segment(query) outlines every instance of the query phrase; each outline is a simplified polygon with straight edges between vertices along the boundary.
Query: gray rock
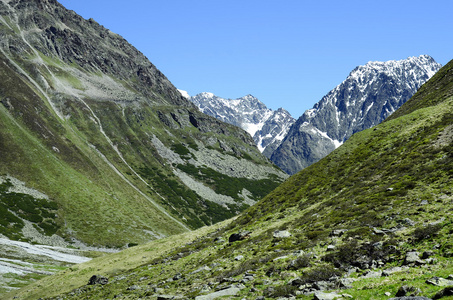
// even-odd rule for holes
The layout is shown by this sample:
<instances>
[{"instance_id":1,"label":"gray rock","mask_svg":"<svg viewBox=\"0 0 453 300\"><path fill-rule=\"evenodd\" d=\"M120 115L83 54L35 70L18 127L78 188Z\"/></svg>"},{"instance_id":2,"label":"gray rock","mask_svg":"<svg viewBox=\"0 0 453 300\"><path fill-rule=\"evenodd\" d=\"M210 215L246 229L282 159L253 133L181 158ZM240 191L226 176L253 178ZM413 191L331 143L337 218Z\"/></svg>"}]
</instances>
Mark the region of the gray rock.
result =
<instances>
[{"instance_id":1,"label":"gray rock","mask_svg":"<svg viewBox=\"0 0 453 300\"><path fill-rule=\"evenodd\" d=\"M347 289L352 288L352 283L358 280L354 278L341 278L337 280L337 285L341 288Z\"/></svg>"},{"instance_id":2,"label":"gray rock","mask_svg":"<svg viewBox=\"0 0 453 300\"><path fill-rule=\"evenodd\" d=\"M422 255L422 259L427 259L434 255L434 252L432 251L424 251Z\"/></svg>"},{"instance_id":3,"label":"gray rock","mask_svg":"<svg viewBox=\"0 0 453 300\"><path fill-rule=\"evenodd\" d=\"M285 230L283 231L276 231L273 233L273 237L276 238L289 238L291 235L291 233Z\"/></svg>"},{"instance_id":4,"label":"gray rock","mask_svg":"<svg viewBox=\"0 0 453 300\"><path fill-rule=\"evenodd\" d=\"M404 265L421 265L427 263L421 259L420 258L420 253L415 251L410 251L412 252L407 252L406 255L404 263Z\"/></svg>"},{"instance_id":5,"label":"gray rock","mask_svg":"<svg viewBox=\"0 0 453 300\"><path fill-rule=\"evenodd\" d=\"M408 218L406 218L403 220L403 224L404 224L408 226L413 226L417 223Z\"/></svg>"},{"instance_id":6,"label":"gray rock","mask_svg":"<svg viewBox=\"0 0 453 300\"><path fill-rule=\"evenodd\" d=\"M207 266L202 266L204 267L201 267L198 269L190 273L193 274L205 271L211 271L211 268Z\"/></svg>"},{"instance_id":7,"label":"gray rock","mask_svg":"<svg viewBox=\"0 0 453 300\"><path fill-rule=\"evenodd\" d=\"M377 278L382 276L382 271L369 271L365 272L362 276L364 278Z\"/></svg>"},{"instance_id":8,"label":"gray rock","mask_svg":"<svg viewBox=\"0 0 453 300\"><path fill-rule=\"evenodd\" d=\"M330 236L337 237L341 237L344 233L348 231L347 229L336 229L338 230L333 230L330 234Z\"/></svg>"},{"instance_id":9,"label":"gray rock","mask_svg":"<svg viewBox=\"0 0 453 300\"><path fill-rule=\"evenodd\" d=\"M222 237L218 237L214 239L214 243L215 242L219 244L226 242L225 241Z\"/></svg>"},{"instance_id":10,"label":"gray rock","mask_svg":"<svg viewBox=\"0 0 453 300\"><path fill-rule=\"evenodd\" d=\"M172 279L175 281L180 280L182 278L182 274L180 273L178 273L174 275Z\"/></svg>"},{"instance_id":11,"label":"gray rock","mask_svg":"<svg viewBox=\"0 0 453 300\"><path fill-rule=\"evenodd\" d=\"M88 285L94 285L99 284L104 285L108 283L108 278L98 275L93 275L89 280Z\"/></svg>"},{"instance_id":12,"label":"gray rock","mask_svg":"<svg viewBox=\"0 0 453 300\"><path fill-rule=\"evenodd\" d=\"M236 261L239 261L245 258L244 257L243 255L239 255L234 258Z\"/></svg>"},{"instance_id":13,"label":"gray rock","mask_svg":"<svg viewBox=\"0 0 453 300\"><path fill-rule=\"evenodd\" d=\"M229 239L229 243L231 243L237 241L243 240L250 237L251 232L249 231L242 231L244 232L235 233L231 235L230 235Z\"/></svg>"},{"instance_id":14,"label":"gray rock","mask_svg":"<svg viewBox=\"0 0 453 300\"><path fill-rule=\"evenodd\" d=\"M137 285L133 285L127 288L128 291L139 290L141 289L141 287Z\"/></svg>"},{"instance_id":15,"label":"gray rock","mask_svg":"<svg viewBox=\"0 0 453 300\"><path fill-rule=\"evenodd\" d=\"M389 276L394 273L401 272L408 269L407 267L393 267L382 271L382 276Z\"/></svg>"},{"instance_id":16,"label":"gray rock","mask_svg":"<svg viewBox=\"0 0 453 300\"><path fill-rule=\"evenodd\" d=\"M448 296L453 296L453 287L447 287L441 290L442 291L437 292L433 298L434 299L439 299Z\"/></svg>"},{"instance_id":17,"label":"gray rock","mask_svg":"<svg viewBox=\"0 0 453 300\"><path fill-rule=\"evenodd\" d=\"M416 296L421 293L421 290L412 286L402 285L398 290L396 294L397 297L410 296Z\"/></svg>"},{"instance_id":18,"label":"gray rock","mask_svg":"<svg viewBox=\"0 0 453 300\"><path fill-rule=\"evenodd\" d=\"M335 284L334 282L324 281L318 281L313 284L313 288L315 288L317 290L322 291L331 289L335 288Z\"/></svg>"},{"instance_id":19,"label":"gray rock","mask_svg":"<svg viewBox=\"0 0 453 300\"><path fill-rule=\"evenodd\" d=\"M314 298L312 299L319 300L331 300L342 297L338 294L333 292L332 293L316 292L314 294Z\"/></svg>"},{"instance_id":20,"label":"gray rock","mask_svg":"<svg viewBox=\"0 0 453 300\"><path fill-rule=\"evenodd\" d=\"M398 297L390 298L387 300L431 300L433 299L421 296L404 296L402 297Z\"/></svg>"},{"instance_id":21,"label":"gray rock","mask_svg":"<svg viewBox=\"0 0 453 300\"><path fill-rule=\"evenodd\" d=\"M336 249L335 245L328 245L327 247L327 251L334 251Z\"/></svg>"},{"instance_id":22,"label":"gray rock","mask_svg":"<svg viewBox=\"0 0 453 300\"><path fill-rule=\"evenodd\" d=\"M181 299L181 296L167 295L158 295L157 298L157 300L168 300Z\"/></svg>"},{"instance_id":23,"label":"gray rock","mask_svg":"<svg viewBox=\"0 0 453 300\"><path fill-rule=\"evenodd\" d=\"M239 293L241 289L237 287L233 287L226 289L222 290L206 295L199 296L195 297L195 300L209 300L214 299L225 296L234 296L238 293Z\"/></svg>"},{"instance_id":24,"label":"gray rock","mask_svg":"<svg viewBox=\"0 0 453 300\"><path fill-rule=\"evenodd\" d=\"M442 287L449 286L453 286L453 280L450 280L438 277L433 277L433 278L426 280L426 283L433 285Z\"/></svg>"}]
</instances>

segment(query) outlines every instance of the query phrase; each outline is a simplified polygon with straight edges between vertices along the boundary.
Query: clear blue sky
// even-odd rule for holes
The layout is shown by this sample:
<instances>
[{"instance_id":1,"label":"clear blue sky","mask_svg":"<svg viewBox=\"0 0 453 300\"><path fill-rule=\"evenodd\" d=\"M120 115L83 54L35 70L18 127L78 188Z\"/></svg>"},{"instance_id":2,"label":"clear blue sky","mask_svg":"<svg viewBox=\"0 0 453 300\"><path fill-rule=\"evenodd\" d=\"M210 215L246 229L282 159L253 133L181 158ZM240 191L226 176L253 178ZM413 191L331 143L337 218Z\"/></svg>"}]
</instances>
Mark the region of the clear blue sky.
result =
<instances>
[{"instance_id":1,"label":"clear blue sky","mask_svg":"<svg viewBox=\"0 0 453 300\"><path fill-rule=\"evenodd\" d=\"M427 54L443 65L453 58L453 0L402 0L361 1L316 0L157 0L58 0L67 8L75 11L86 19L91 18L112 31L121 35L148 57L150 61L162 71L177 88L187 90L191 96L201 92L210 92L225 98L237 98L251 93L272 109L283 107L297 118L345 79L356 66L372 61L400 60L412 56Z\"/></svg>"}]
</instances>

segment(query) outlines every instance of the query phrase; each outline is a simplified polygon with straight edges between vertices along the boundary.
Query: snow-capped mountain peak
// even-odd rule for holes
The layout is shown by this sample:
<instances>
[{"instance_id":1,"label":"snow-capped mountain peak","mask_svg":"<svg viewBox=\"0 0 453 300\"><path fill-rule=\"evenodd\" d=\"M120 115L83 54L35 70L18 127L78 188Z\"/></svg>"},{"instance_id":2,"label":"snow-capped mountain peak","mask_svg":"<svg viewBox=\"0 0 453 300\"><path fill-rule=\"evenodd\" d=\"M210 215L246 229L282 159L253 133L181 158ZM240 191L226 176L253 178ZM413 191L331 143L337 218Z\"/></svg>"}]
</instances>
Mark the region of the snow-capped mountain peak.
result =
<instances>
[{"instance_id":1,"label":"snow-capped mountain peak","mask_svg":"<svg viewBox=\"0 0 453 300\"><path fill-rule=\"evenodd\" d=\"M273 110L268 108L258 99L250 94L237 99L230 99L222 98L208 92L204 92L191 97L186 97L186 92L180 90L181 94L194 103L202 112L217 118L223 121L240 127L249 133L254 139L260 151L269 157L272 152L276 149L284 137L295 120L287 111L283 109Z\"/></svg>"},{"instance_id":2,"label":"snow-capped mountain peak","mask_svg":"<svg viewBox=\"0 0 453 300\"><path fill-rule=\"evenodd\" d=\"M393 60L384 62L374 61L355 68L344 81L332 90L310 109L305 112L295 123L279 147L271 156L271 160L286 172L292 174L324 157L344 142L354 133L374 126L380 123L409 99L418 89L423 84L440 69L441 65L437 63L429 55L422 55L418 57L412 57L402 60Z\"/></svg>"}]
</instances>

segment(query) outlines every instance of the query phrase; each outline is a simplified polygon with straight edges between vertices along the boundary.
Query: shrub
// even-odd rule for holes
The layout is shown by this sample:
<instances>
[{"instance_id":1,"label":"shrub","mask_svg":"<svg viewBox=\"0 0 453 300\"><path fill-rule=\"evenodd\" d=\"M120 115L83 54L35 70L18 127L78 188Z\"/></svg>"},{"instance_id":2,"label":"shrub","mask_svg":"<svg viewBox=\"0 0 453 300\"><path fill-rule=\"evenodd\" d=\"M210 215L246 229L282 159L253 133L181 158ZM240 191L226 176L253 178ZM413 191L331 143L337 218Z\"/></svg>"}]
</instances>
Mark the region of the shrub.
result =
<instances>
[{"instance_id":1,"label":"shrub","mask_svg":"<svg viewBox=\"0 0 453 300\"><path fill-rule=\"evenodd\" d=\"M298 289L298 286L286 285L287 284L283 285L272 287L267 288L264 292L264 296L271 298L276 298L289 296L293 296Z\"/></svg>"},{"instance_id":2,"label":"shrub","mask_svg":"<svg viewBox=\"0 0 453 300\"><path fill-rule=\"evenodd\" d=\"M326 281L333 277L340 276L341 276L342 272L331 265L327 264L328 265L321 265L314 268L303 274L301 277L303 284L308 283L312 283L320 281Z\"/></svg>"},{"instance_id":3,"label":"shrub","mask_svg":"<svg viewBox=\"0 0 453 300\"><path fill-rule=\"evenodd\" d=\"M287 267L288 270L296 270L308 267L311 265L310 260L310 256L306 254L305 254L290 262Z\"/></svg>"},{"instance_id":4,"label":"shrub","mask_svg":"<svg viewBox=\"0 0 453 300\"><path fill-rule=\"evenodd\" d=\"M414 242L419 242L423 240L429 239L431 238L438 233L438 231L442 228L442 224L436 224L434 225L429 225L425 227L420 227L415 229L413 233Z\"/></svg>"}]
</instances>

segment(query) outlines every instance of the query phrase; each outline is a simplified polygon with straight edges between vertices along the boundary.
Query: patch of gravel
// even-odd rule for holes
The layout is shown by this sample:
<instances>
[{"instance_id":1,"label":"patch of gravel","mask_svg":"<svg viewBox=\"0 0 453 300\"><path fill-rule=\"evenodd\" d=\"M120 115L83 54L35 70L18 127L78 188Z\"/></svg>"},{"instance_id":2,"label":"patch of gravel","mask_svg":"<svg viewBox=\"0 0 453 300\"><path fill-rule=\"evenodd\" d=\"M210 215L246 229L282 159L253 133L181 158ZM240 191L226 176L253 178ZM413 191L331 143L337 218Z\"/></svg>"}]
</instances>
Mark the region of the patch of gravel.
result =
<instances>
[{"instance_id":1,"label":"patch of gravel","mask_svg":"<svg viewBox=\"0 0 453 300\"><path fill-rule=\"evenodd\" d=\"M49 197L45 194L38 191L34 189L26 187L25 183L14 177L6 175L7 176L4 176L0 177L0 184L3 183L9 179L10 181L13 185L9 190L9 192L19 193L26 194L38 199L44 199L49 200Z\"/></svg>"},{"instance_id":2,"label":"patch of gravel","mask_svg":"<svg viewBox=\"0 0 453 300\"><path fill-rule=\"evenodd\" d=\"M133 103L140 100L138 94L131 91L126 88L120 83L116 81L111 77L104 74L100 75L88 74L72 67L67 66L63 69L69 73L80 81L80 86L83 86L83 89L79 89L71 85L65 78L53 77L54 85L58 91L68 94L68 93L80 98L87 98L101 100L106 100L118 102L123 104L128 103Z\"/></svg>"},{"instance_id":3,"label":"patch of gravel","mask_svg":"<svg viewBox=\"0 0 453 300\"><path fill-rule=\"evenodd\" d=\"M231 177L252 179L254 180L267 179L272 174L277 176L282 179L286 179L288 175L280 171L269 165L260 165L245 159L239 159L230 155L218 153L218 151L206 148L202 148L198 151L189 149L196 159L191 159L187 162L201 168L204 165L209 167L220 173L224 174Z\"/></svg>"},{"instance_id":4,"label":"patch of gravel","mask_svg":"<svg viewBox=\"0 0 453 300\"><path fill-rule=\"evenodd\" d=\"M185 173L175 168L173 171L175 175L179 177L184 184L194 191L200 196L205 199L218 204L225 206L226 203L231 204L235 204L236 202L232 197L215 193L213 190L201 183L195 180Z\"/></svg>"},{"instance_id":5,"label":"patch of gravel","mask_svg":"<svg viewBox=\"0 0 453 300\"><path fill-rule=\"evenodd\" d=\"M160 156L169 161L169 163L174 164L174 163L179 164L185 164L184 160L181 159L179 155L168 148L154 135L153 136L151 140L157 151Z\"/></svg>"},{"instance_id":6,"label":"patch of gravel","mask_svg":"<svg viewBox=\"0 0 453 300\"><path fill-rule=\"evenodd\" d=\"M453 142L453 125L449 125L441 132L440 133L434 145L435 148L440 148L445 147L449 145Z\"/></svg>"},{"instance_id":7,"label":"patch of gravel","mask_svg":"<svg viewBox=\"0 0 453 300\"><path fill-rule=\"evenodd\" d=\"M22 229L22 233L24 237L30 239L32 242L51 246L62 247L66 247L71 245L67 242L61 237L57 235L47 236L42 234L34 227L33 227L32 223L26 220L23 220L25 224L25 225Z\"/></svg>"}]
</instances>

